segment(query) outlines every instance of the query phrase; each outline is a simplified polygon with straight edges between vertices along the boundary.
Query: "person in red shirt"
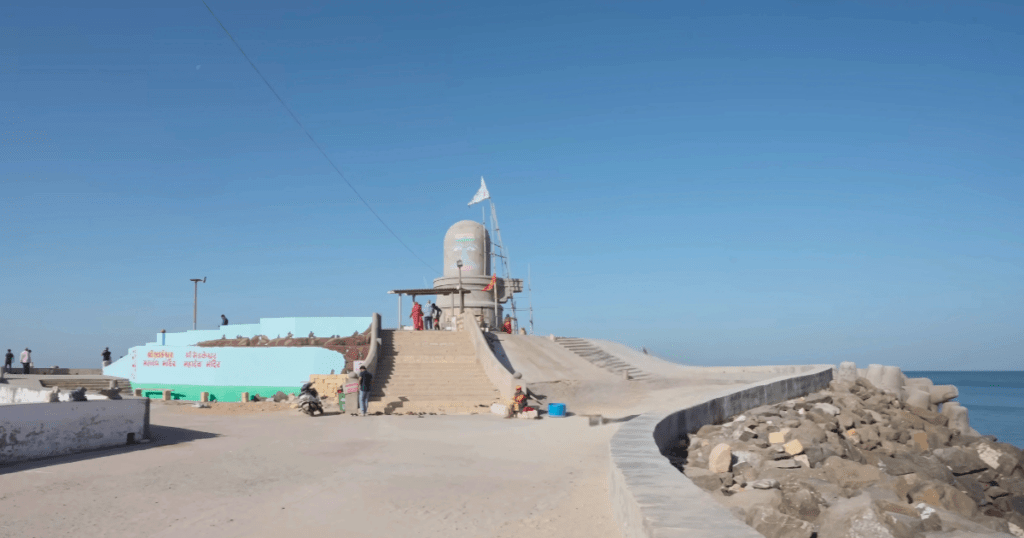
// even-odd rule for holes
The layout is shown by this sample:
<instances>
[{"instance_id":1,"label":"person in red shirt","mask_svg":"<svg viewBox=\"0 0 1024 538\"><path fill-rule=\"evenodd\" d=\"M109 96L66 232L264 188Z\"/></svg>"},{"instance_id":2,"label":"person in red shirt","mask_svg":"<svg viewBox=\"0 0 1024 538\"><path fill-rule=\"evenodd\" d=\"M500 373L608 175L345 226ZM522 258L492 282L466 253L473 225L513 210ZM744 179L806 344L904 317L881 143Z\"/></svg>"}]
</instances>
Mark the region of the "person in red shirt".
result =
<instances>
[{"instance_id":1,"label":"person in red shirt","mask_svg":"<svg viewBox=\"0 0 1024 538\"><path fill-rule=\"evenodd\" d=\"M410 316L413 320L415 330L424 330L423 313L422 308L419 303L414 301L411 316Z\"/></svg>"}]
</instances>

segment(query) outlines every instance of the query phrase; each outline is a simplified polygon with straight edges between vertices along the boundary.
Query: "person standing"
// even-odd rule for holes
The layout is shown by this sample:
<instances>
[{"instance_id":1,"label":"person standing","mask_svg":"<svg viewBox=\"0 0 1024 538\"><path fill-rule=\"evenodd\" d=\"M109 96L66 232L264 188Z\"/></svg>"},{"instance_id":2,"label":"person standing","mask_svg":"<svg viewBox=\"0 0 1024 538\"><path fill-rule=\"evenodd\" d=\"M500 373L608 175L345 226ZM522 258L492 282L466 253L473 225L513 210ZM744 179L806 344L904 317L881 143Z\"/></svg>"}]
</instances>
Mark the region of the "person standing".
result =
<instances>
[{"instance_id":1,"label":"person standing","mask_svg":"<svg viewBox=\"0 0 1024 538\"><path fill-rule=\"evenodd\" d=\"M366 370L365 366L360 366L359 371L359 401L358 406L362 416L366 417L370 393L372 389L372 380L373 376Z\"/></svg>"},{"instance_id":2,"label":"person standing","mask_svg":"<svg viewBox=\"0 0 1024 538\"><path fill-rule=\"evenodd\" d=\"M432 302L428 301L428 306L427 306L424 318L424 330L432 330L433 326L432 309L434 305Z\"/></svg>"},{"instance_id":3,"label":"person standing","mask_svg":"<svg viewBox=\"0 0 1024 538\"><path fill-rule=\"evenodd\" d=\"M8 349L5 358L4 371L9 372L11 371L14 355L10 349Z\"/></svg>"},{"instance_id":4,"label":"person standing","mask_svg":"<svg viewBox=\"0 0 1024 538\"><path fill-rule=\"evenodd\" d=\"M111 359L111 352L109 351L109 347L106 347L104 351L102 353L103 364L106 365L110 363Z\"/></svg>"},{"instance_id":5,"label":"person standing","mask_svg":"<svg viewBox=\"0 0 1024 538\"><path fill-rule=\"evenodd\" d=\"M22 364L23 372L26 375L30 373L31 354L31 350L26 347L24 351L21 353L20 360Z\"/></svg>"},{"instance_id":6,"label":"person standing","mask_svg":"<svg viewBox=\"0 0 1024 538\"><path fill-rule=\"evenodd\" d=\"M228 324L228 320L225 315L222 314L221 316L221 320L222 320L221 326L227 326Z\"/></svg>"},{"instance_id":7,"label":"person standing","mask_svg":"<svg viewBox=\"0 0 1024 538\"><path fill-rule=\"evenodd\" d=\"M417 302L414 301L412 312L410 316L413 320L414 328L416 330L423 331L423 311L421 305Z\"/></svg>"},{"instance_id":8,"label":"person standing","mask_svg":"<svg viewBox=\"0 0 1024 538\"><path fill-rule=\"evenodd\" d=\"M510 316L506 315L503 322L502 331L512 335L512 321Z\"/></svg>"},{"instance_id":9,"label":"person standing","mask_svg":"<svg viewBox=\"0 0 1024 538\"><path fill-rule=\"evenodd\" d=\"M433 317L435 330L440 330L440 318L443 311L435 304L431 304L431 311L427 314Z\"/></svg>"}]
</instances>

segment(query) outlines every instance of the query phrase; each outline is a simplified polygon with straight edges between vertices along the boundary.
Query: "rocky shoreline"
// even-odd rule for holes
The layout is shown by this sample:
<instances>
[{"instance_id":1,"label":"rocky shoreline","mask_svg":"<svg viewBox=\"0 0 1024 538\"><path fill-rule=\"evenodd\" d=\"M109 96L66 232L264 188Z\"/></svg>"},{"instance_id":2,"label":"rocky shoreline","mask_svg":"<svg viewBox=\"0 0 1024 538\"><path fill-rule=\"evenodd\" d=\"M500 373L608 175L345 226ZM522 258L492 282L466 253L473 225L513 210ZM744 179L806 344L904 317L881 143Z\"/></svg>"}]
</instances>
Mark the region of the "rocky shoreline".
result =
<instances>
[{"instance_id":1,"label":"rocky shoreline","mask_svg":"<svg viewBox=\"0 0 1024 538\"><path fill-rule=\"evenodd\" d=\"M969 426L967 409L950 400L959 394L955 386L934 386L927 378L907 378L898 368L878 365L858 370L853 363L841 363L828 389L775 405L757 407L720 425L708 425L684 439L668 458L693 482L767 538L955 538L977 537L1024 538L1024 450L979 434Z\"/></svg>"}]
</instances>

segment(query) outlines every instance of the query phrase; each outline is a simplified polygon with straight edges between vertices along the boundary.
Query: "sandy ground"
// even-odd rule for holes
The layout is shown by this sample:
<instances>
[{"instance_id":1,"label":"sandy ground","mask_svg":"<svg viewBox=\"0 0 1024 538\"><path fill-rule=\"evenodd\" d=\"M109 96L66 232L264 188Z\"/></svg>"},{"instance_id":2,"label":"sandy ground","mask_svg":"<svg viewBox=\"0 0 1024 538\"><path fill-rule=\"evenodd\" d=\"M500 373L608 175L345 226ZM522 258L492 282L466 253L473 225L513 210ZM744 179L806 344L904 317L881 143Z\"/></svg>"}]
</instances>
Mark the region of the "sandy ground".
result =
<instances>
[{"instance_id":1,"label":"sandy ground","mask_svg":"<svg viewBox=\"0 0 1024 538\"><path fill-rule=\"evenodd\" d=\"M152 443L0 467L0 537L259 537L301 533L317 536L356 536L466 538L558 537L619 538L608 492L608 443L621 421L592 427L586 414L601 413L606 419L626 419L648 410L678 408L739 384L770 376L770 372L738 373L730 369L690 368L653 363L647 367L663 375L656 381L624 381L549 343L536 339L523 346L510 345L508 358L536 377L529 386L549 402L566 401L577 416L530 421L500 418L489 414L454 416L356 416L338 414L336 404L328 404L326 416L307 417L285 403L214 403L210 409L197 409L184 402L152 402Z\"/></svg>"},{"instance_id":2,"label":"sandy ground","mask_svg":"<svg viewBox=\"0 0 1024 538\"><path fill-rule=\"evenodd\" d=\"M153 443L0 467L0 536L4 537L261 536L308 532L320 536L351 534L362 536L476 537L551 536L599 538L620 536L610 512L607 443L618 424L590 427L585 416L530 421L501 419L492 415L355 417L337 414L309 418L291 409L233 414L153 402Z\"/></svg>"}]
</instances>

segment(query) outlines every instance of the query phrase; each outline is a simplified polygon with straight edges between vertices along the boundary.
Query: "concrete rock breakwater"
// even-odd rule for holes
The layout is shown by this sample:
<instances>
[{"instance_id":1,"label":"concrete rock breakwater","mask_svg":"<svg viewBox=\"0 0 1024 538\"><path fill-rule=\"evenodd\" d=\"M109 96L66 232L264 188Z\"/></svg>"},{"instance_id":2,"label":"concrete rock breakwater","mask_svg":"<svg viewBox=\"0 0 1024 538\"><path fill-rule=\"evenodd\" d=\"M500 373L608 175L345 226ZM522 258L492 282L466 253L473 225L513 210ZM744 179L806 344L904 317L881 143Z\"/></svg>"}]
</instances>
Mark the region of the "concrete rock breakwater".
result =
<instances>
[{"instance_id":1,"label":"concrete rock breakwater","mask_svg":"<svg viewBox=\"0 0 1024 538\"><path fill-rule=\"evenodd\" d=\"M958 395L955 386L935 387L927 379L907 379L898 368L874 366L861 370L845 362L827 389L776 405L756 407L724 424L704 426L668 455L670 461L698 486L767 538L904 538L989 536L1024 537L1024 450L978 434L969 426L966 408L948 400Z\"/></svg>"}]
</instances>

